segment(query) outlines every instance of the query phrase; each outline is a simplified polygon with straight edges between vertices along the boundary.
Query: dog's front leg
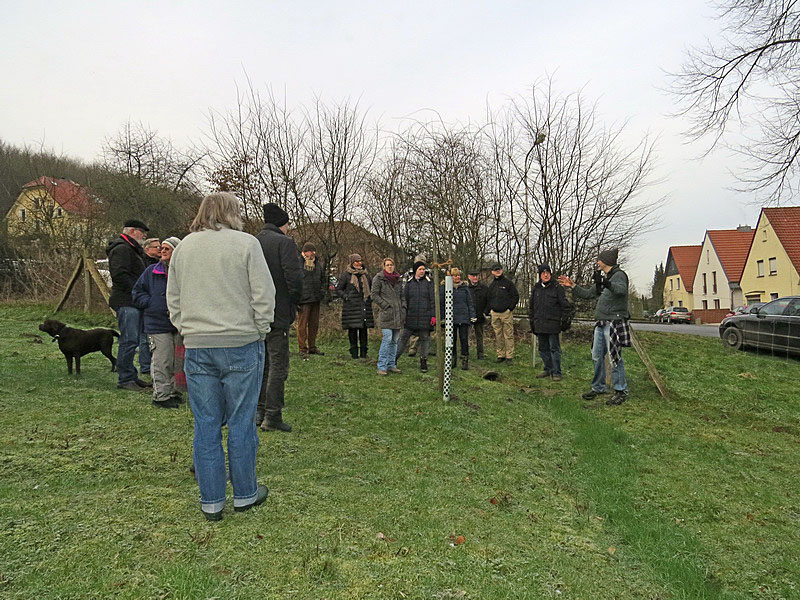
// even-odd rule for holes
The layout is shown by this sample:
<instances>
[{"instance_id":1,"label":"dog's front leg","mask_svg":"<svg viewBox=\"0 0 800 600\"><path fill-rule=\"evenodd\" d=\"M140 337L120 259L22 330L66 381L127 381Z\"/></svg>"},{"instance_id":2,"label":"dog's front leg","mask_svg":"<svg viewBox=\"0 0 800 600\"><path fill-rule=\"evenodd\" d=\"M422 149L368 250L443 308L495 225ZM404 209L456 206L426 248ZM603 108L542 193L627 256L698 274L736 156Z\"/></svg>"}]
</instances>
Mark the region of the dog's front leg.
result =
<instances>
[{"instance_id":1,"label":"dog's front leg","mask_svg":"<svg viewBox=\"0 0 800 600\"><path fill-rule=\"evenodd\" d=\"M80 375L80 356L76 354L75 359L76 375Z\"/></svg>"},{"instance_id":2,"label":"dog's front leg","mask_svg":"<svg viewBox=\"0 0 800 600\"><path fill-rule=\"evenodd\" d=\"M71 355L65 355L65 356L67 363L68 369L68 373L70 376L73 372L73 356Z\"/></svg>"}]
</instances>

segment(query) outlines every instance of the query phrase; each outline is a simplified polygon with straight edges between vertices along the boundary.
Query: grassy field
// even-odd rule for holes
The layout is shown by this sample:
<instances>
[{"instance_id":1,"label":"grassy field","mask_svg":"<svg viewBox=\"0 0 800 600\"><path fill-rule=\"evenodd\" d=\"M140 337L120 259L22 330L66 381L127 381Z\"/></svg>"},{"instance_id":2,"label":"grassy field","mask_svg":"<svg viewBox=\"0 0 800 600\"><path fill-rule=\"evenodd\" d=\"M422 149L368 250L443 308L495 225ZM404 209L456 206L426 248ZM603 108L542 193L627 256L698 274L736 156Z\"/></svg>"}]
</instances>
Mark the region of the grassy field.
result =
<instances>
[{"instance_id":1,"label":"grassy field","mask_svg":"<svg viewBox=\"0 0 800 600\"><path fill-rule=\"evenodd\" d=\"M403 375L377 378L374 366L346 358L346 342L340 334L321 346L328 355L304 361L293 355L285 416L295 427L293 434L261 433L258 473L272 491L264 506L239 515L229 508L222 523L206 523L199 512L196 486L190 471L192 422L189 408L169 411L151 408L149 396L116 390L106 359L97 353L83 359L81 378L69 377L57 345L35 336L46 307L1 306L0 323L0 598L362 598L785 599L800 598L800 472L798 465L800 361L725 350L717 339L652 333L639 336L662 371L673 398L663 401L632 351L626 351L632 398L619 408L579 399L592 375L587 341L565 340L564 382L534 380L528 346L520 346L514 366L500 368L502 381L489 383L479 376L494 363L476 363L469 373L458 372L449 405L437 397L435 372L420 376L411 358L402 360ZM63 319L76 326L114 324L110 317L66 313Z\"/></svg>"}]
</instances>

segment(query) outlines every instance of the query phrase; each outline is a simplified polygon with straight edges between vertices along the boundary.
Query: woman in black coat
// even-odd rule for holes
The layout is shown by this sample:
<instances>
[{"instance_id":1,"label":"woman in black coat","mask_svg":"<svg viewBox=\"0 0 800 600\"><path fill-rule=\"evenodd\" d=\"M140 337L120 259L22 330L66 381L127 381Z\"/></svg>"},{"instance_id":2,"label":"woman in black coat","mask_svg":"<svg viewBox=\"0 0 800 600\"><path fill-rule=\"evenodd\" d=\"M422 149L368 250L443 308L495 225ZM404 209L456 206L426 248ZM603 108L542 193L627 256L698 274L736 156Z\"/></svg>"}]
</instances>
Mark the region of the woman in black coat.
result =
<instances>
[{"instance_id":1,"label":"woman in black coat","mask_svg":"<svg viewBox=\"0 0 800 600\"><path fill-rule=\"evenodd\" d=\"M361 255L352 253L349 257L349 267L340 275L336 288L337 293L344 300L341 320L343 329L347 330L350 344L350 353L352 358L367 358L368 328L374 327L374 321L369 280L367 272L364 268Z\"/></svg>"},{"instance_id":2,"label":"woman in black coat","mask_svg":"<svg viewBox=\"0 0 800 600\"><path fill-rule=\"evenodd\" d=\"M461 368L467 371L469 360L469 329L471 324L475 322L477 317L471 293L467 284L461 281L461 270L453 268L448 272L453 278L453 335L452 358L453 368L456 363L456 341L460 339L461 351Z\"/></svg>"},{"instance_id":3,"label":"woman in black coat","mask_svg":"<svg viewBox=\"0 0 800 600\"><path fill-rule=\"evenodd\" d=\"M432 282L425 277L426 267L424 262L418 261L413 265L414 277L405 283L403 294L406 306L406 314L404 328L399 340L397 350L397 358L403 355L409 339L413 335L419 336L418 354L420 358L420 371L427 372L427 360L431 330L435 327L434 298L434 291Z\"/></svg>"},{"instance_id":4,"label":"woman in black coat","mask_svg":"<svg viewBox=\"0 0 800 600\"><path fill-rule=\"evenodd\" d=\"M529 305L529 315L531 330L537 337L540 355L543 361L544 371L535 377L542 378L552 377L556 382L562 379L561 364L560 335L562 315L569 307L564 288L553 279L550 266L546 264L538 266L539 280L534 287Z\"/></svg>"}]
</instances>

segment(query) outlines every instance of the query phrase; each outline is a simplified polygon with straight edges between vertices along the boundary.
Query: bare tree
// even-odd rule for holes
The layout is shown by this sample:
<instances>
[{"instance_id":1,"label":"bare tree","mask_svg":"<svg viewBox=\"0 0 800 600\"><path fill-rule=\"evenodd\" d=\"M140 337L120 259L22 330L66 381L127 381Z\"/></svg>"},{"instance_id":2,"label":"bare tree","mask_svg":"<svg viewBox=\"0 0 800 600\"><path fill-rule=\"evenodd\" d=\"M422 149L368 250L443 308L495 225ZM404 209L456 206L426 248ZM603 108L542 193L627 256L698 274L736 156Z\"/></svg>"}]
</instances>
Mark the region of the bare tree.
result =
<instances>
[{"instance_id":1,"label":"bare tree","mask_svg":"<svg viewBox=\"0 0 800 600\"><path fill-rule=\"evenodd\" d=\"M793 195L797 191L798 156L800 152L800 81L797 71L800 48L800 9L794 0L723 0L717 4L719 19L723 24L722 39L717 43L709 43L704 49L692 49L681 71L673 75L673 92L679 96L682 107L681 114L690 116L692 124L687 132L694 138L711 138L713 147L725 138L734 123L740 126L744 141L730 145L749 159L752 166L737 175L746 190L766 192L768 200L776 202Z\"/></svg>"},{"instance_id":2,"label":"bare tree","mask_svg":"<svg viewBox=\"0 0 800 600\"><path fill-rule=\"evenodd\" d=\"M637 201L651 174L654 144L645 136L630 148L623 143L624 125L607 127L598 122L595 106L587 104L579 93L561 96L553 90L551 80L542 85L533 87L529 96L515 99L495 117L497 125L487 128L494 166L497 203L505 203L505 210L496 209L498 239L504 232L513 239L504 246L498 241L497 253L500 257L510 249L519 253L523 279L533 281L536 263L548 262L555 271L574 276L587 272L601 247L616 246L623 251L652 226L652 212L649 206Z\"/></svg>"}]
</instances>

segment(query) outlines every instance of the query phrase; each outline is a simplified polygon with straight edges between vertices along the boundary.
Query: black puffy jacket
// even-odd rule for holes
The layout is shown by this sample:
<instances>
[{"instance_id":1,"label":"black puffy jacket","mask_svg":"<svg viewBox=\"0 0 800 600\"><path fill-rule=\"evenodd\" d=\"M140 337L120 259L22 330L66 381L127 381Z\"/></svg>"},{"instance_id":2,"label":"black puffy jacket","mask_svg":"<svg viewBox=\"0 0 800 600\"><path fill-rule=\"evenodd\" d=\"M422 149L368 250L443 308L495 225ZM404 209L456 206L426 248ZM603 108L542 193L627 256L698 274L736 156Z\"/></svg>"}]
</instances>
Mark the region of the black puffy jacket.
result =
<instances>
[{"instance_id":1,"label":"black puffy jacket","mask_svg":"<svg viewBox=\"0 0 800 600\"><path fill-rule=\"evenodd\" d=\"M412 330L432 330L431 319L435 316L434 299L434 292L433 283L425 278L421 279L414 278L405 283L403 291L406 303L406 311L405 328Z\"/></svg>"},{"instance_id":2,"label":"black puffy jacket","mask_svg":"<svg viewBox=\"0 0 800 600\"><path fill-rule=\"evenodd\" d=\"M338 294L343 300L343 304L341 321L343 329L351 329L370 328L374 327L374 319L371 298L365 299L363 295L363 283L369 275L357 275L358 286L354 286L351 281L351 273L346 271L340 275L336 288Z\"/></svg>"},{"instance_id":3,"label":"black puffy jacket","mask_svg":"<svg viewBox=\"0 0 800 600\"><path fill-rule=\"evenodd\" d=\"M120 237L110 241L106 249L106 253L109 260L109 270L112 281L112 288L109 300L109 306L116 311L122 307L133 306L132 291L135 284L141 274L147 266L146 256L142 247L136 240L122 234Z\"/></svg>"},{"instance_id":4,"label":"black puffy jacket","mask_svg":"<svg viewBox=\"0 0 800 600\"><path fill-rule=\"evenodd\" d=\"M304 258L300 257L303 278L302 283L302 289L299 304L307 304L319 302L323 299L326 287L322 267L318 259L315 258L315 262L313 270L306 270L304 263Z\"/></svg>"},{"instance_id":5,"label":"black puffy jacket","mask_svg":"<svg viewBox=\"0 0 800 600\"><path fill-rule=\"evenodd\" d=\"M453 289L453 325L459 325L470 324L472 318L476 317L475 308L473 303L472 296L466 284L463 283Z\"/></svg>"},{"instance_id":6,"label":"black puffy jacket","mask_svg":"<svg viewBox=\"0 0 800 600\"><path fill-rule=\"evenodd\" d=\"M519 299L518 291L513 282L503 275L496 279L489 285L487 306L484 310L484 314L489 314L489 311L502 312L515 309Z\"/></svg>"},{"instance_id":7,"label":"black puffy jacket","mask_svg":"<svg viewBox=\"0 0 800 600\"><path fill-rule=\"evenodd\" d=\"M529 305L529 319L532 332L536 334L558 334L561 330L561 321L564 313L569 307L564 288L554 280L545 285L540 281L534 286Z\"/></svg>"},{"instance_id":8,"label":"black puffy jacket","mask_svg":"<svg viewBox=\"0 0 800 600\"><path fill-rule=\"evenodd\" d=\"M476 323L481 324L486 322L485 314L488 301L488 286L479 280L475 285L468 283L468 288L471 294L477 318Z\"/></svg>"}]
</instances>

